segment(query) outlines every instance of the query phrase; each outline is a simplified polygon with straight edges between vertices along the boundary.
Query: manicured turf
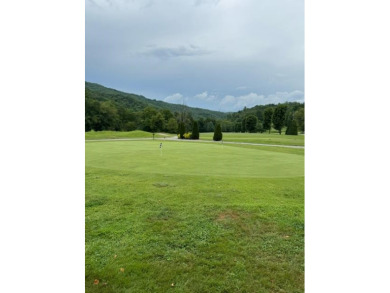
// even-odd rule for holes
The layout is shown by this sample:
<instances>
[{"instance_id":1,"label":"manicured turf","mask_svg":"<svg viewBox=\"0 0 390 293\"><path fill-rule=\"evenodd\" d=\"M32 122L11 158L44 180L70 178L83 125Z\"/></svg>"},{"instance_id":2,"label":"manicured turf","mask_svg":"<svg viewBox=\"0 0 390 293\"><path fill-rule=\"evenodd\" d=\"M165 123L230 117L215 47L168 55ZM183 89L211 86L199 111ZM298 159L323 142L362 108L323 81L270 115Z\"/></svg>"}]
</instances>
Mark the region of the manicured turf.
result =
<instances>
[{"instance_id":1,"label":"manicured turf","mask_svg":"<svg viewBox=\"0 0 390 293\"><path fill-rule=\"evenodd\" d=\"M159 147L160 141L117 141L113 142L86 142L86 223L86 292L166 292L171 290L178 292L304 292L304 159L303 150L201 143L188 143L164 140L162 151Z\"/></svg>"},{"instance_id":2,"label":"manicured turf","mask_svg":"<svg viewBox=\"0 0 390 293\"><path fill-rule=\"evenodd\" d=\"M280 135L276 133L270 133L272 134L264 133L230 133L226 132L228 133L223 133L223 140L226 141L238 142L257 143L264 144L285 145L300 146L304 146L304 135L286 135L283 133ZM200 140L212 140L213 136L213 133L200 133Z\"/></svg>"},{"instance_id":3,"label":"manicured turf","mask_svg":"<svg viewBox=\"0 0 390 293\"><path fill-rule=\"evenodd\" d=\"M236 142L257 143L262 144L281 145L304 146L304 135L289 135L273 133L270 134L266 133L223 133L223 141L232 142ZM85 133L85 139L88 140L103 139L144 138L153 138L152 133L137 130L135 131L126 132L106 131L97 131L99 132L91 131ZM200 133L200 140L206 140L211 141L213 138L213 133ZM154 138L168 138L176 136L175 134L164 134L156 133Z\"/></svg>"},{"instance_id":4,"label":"manicured turf","mask_svg":"<svg viewBox=\"0 0 390 293\"><path fill-rule=\"evenodd\" d=\"M90 131L85 133L85 138L86 140L97 139L108 139L129 138L153 138L153 137L152 133L147 132L139 130L135 130L135 131L124 132L110 131ZM169 135L164 135L157 133L156 132L155 137L156 138L161 138L165 136L171 136Z\"/></svg>"}]
</instances>

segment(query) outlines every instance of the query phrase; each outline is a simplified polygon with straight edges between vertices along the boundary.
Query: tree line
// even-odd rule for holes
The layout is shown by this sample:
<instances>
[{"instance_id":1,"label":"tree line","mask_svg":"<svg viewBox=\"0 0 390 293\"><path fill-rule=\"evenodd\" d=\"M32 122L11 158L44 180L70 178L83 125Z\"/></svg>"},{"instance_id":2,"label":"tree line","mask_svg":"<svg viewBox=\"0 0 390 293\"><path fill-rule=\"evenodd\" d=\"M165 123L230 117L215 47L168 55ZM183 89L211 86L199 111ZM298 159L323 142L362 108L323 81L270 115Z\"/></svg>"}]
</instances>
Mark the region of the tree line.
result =
<instances>
[{"instance_id":1,"label":"tree line","mask_svg":"<svg viewBox=\"0 0 390 293\"><path fill-rule=\"evenodd\" d=\"M291 135L298 134L298 132L304 133L304 103L292 102L286 102L286 103L275 105L276 104L263 105L259 105L249 109L245 107L243 110L233 113L228 113L226 120L219 120L223 132L248 132L253 133L258 132L262 133L267 131L270 133L272 128L281 134L283 129L286 128L286 133Z\"/></svg>"},{"instance_id":2,"label":"tree line","mask_svg":"<svg viewBox=\"0 0 390 293\"><path fill-rule=\"evenodd\" d=\"M206 118L201 117L195 121L190 111L183 105L181 112L175 111L173 112L167 109L157 109L151 106L135 110L121 105L110 100L103 101L93 98L89 90L85 90L85 131L100 131L104 130L123 131L142 130L152 132L159 132L159 131L178 134L190 132L194 132L194 122L196 122L196 132L214 132L219 123L222 132L270 132L272 127L281 133L283 127L287 127L286 134L297 134L297 132L304 132L304 104L294 102L275 105L260 105L249 109L245 108L241 111L227 114L226 119Z\"/></svg>"}]
</instances>

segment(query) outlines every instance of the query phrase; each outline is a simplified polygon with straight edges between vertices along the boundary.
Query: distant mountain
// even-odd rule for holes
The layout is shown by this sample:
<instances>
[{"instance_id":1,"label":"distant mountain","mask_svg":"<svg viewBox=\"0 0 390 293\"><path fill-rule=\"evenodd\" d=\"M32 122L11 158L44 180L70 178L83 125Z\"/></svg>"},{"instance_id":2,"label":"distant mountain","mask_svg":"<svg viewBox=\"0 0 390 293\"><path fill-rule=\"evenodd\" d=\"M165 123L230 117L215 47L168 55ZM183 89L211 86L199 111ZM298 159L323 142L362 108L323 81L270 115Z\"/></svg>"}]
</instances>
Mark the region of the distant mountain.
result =
<instances>
[{"instance_id":1,"label":"distant mountain","mask_svg":"<svg viewBox=\"0 0 390 293\"><path fill-rule=\"evenodd\" d=\"M98 84L89 82L85 82L85 87L88 92L90 98L95 99L99 101L111 101L120 106L126 108L128 108L134 111L140 111L149 106L151 106L157 109L167 109L172 112L176 112L181 113L185 108L185 111L190 113L194 119L204 118L205 119L209 118L216 119L226 119L228 113L226 113L204 109L191 107L175 104L149 99L143 96L139 95L122 92L114 89L108 88Z\"/></svg>"}]
</instances>

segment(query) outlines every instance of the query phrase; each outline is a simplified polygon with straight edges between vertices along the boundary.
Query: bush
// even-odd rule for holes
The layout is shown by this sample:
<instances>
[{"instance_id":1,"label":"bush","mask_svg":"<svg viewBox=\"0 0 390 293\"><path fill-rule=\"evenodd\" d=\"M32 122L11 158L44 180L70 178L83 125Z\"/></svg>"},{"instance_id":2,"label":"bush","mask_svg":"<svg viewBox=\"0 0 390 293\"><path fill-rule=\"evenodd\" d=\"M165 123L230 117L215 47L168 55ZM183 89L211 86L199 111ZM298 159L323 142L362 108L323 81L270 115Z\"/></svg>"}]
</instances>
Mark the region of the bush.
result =
<instances>
[{"instance_id":1,"label":"bush","mask_svg":"<svg viewBox=\"0 0 390 293\"><path fill-rule=\"evenodd\" d=\"M221 126L222 125L218 124L217 125L215 128L213 139L215 141L221 141L222 139L223 134L222 136Z\"/></svg>"},{"instance_id":2,"label":"bush","mask_svg":"<svg viewBox=\"0 0 390 293\"><path fill-rule=\"evenodd\" d=\"M286 135L298 135L298 129L297 124L295 120L291 120L286 130Z\"/></svg>"},{"instance_id":3,"label":"bush","mask_svg":"<svg viewBox=\"0 0 390 293\"><path fill-rule=\"evenodd\" d=\"M185 139L191 139L192 133L190 132L186 133L185 132L183 136L184 138Z\"/></svg>"}]
</instances>

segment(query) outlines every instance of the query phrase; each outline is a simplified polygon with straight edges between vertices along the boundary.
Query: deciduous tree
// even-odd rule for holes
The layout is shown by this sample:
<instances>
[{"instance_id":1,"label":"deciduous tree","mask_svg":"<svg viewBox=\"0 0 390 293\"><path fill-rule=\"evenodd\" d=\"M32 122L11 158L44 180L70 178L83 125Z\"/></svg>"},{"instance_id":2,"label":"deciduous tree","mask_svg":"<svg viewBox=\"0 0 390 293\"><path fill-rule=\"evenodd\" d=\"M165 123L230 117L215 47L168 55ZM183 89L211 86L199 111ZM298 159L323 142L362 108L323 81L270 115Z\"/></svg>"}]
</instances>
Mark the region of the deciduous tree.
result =
<instances>
[{"instance_id":1,"label":"deciduous tree","mask_svg":"<svg viewBox=\"0 0 390 293\"><path fill-rule=\"evenodd\" d=\"M167 123L166 127L169 133L174 133L176 132L178 128L178 124L175 118L170 118Z\"/></svg>"},{"instance_id":2,"label":"deciduous tree","mask_svg":"<svg viewBox=\"0 0 390 293\"><path fill-rule=\"evenodd\" d=\"M256 126L256 132L258 132L263 133L264 131L263 125L259 120Z\"/></svg>"},{"instance_id":3,"label":"deciduous tree","mask_svg":"<svg viewBox=\"0 0 390 293\"><path fill-rule=\"evenodd\" d=\"M279 104L275 109L272 118L273 125L276 130L278 130L279 134L281 134L281 130L284 125L285 120L285 116L287 109L287 105L283 104Z\"/></svg>"},{"instance_id":4,"label":"deciduous tree","mask_svg":"<svg viewBox=\"0 0 390 293\"><path fill-rule=\"evenodd\" d=\"M215 130L215 129L214 125L212 121L208 121L210 122L207 122L206 126L206 130L207 132L211 132Z\"/></svg>"},{"instance_id":5,"label":"deciduous tree","mask_svg":"<svg viewBox=\"0 0 390 293\"><path fill-rule=\"evenodd\" d=\"M274 109L270 107L264 110L264 120L263 125L264 129L269 131L269 134L271 129L272 123L272 118Z\"/></svg>"},{"instance_id":6,"label":"deciduous tree","mask_svg":"<svg viewBox=\"0 0 390 293\"><path fill-rule=\"evenodd\" d=\"M304 132L304 108L301 108L296 111L294 116L296 120L297 124L298 130Z\"/></svg>"},{"instance_id":7,"label":"deciduous tree","mask_svg":"<svg viewBox=\"0 0 390 293\"><path fill-rule=\"evenodd\" d=\"M150 129L152 133L154 133L162 130L164 122L164 118L162 114L159 112L157 113L151 117L150 122Z\"/></svg>"},{"instance_id":8,"label":"deciduous tree","mask_svg":"<svg viewBox=\"0 0 390 293\"><path fill-rule=\"evenodd\" d=\"M245 129L251 133L256 132L256 126L258 121L257 117L253 115L250 115L245 118Z\"/></svg>"}]
</instances>

